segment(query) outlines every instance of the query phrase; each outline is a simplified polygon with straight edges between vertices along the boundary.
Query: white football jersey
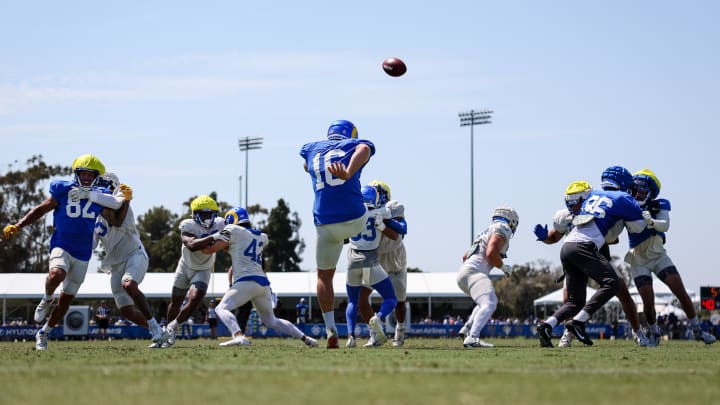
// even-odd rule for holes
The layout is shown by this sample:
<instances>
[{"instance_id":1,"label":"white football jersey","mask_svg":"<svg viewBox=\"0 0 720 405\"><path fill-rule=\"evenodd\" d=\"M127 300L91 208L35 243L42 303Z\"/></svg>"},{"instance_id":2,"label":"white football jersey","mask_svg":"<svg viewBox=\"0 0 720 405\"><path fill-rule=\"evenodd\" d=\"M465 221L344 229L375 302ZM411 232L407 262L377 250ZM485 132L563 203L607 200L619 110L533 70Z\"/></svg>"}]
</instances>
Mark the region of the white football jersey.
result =
<instances>
[{"instance_id":1,"label":"white football jersey","mask_svg":"<svg viewBox=\"0 0 720 405\"><path fill-rule=\"evenodd\" d=\"M360 233L350 239L350 248L356 250L368 251L377 249L380 243L382 232L378 231L375 227L376 214L379 213L382 218L386 219L390 219L390 211L384 207L368 210L368 217L365 229Z\"/></svg>"},{"instance_id":2,"label":"white football jersey","mask_svg":"<svg viewBox=\"0 0 720 405\"><path fill-rule=\"evenodd\" d=\"M128 207L127 214L121 226L118 227L110 225L105 218L99 215L95 228L95 237L102 243L106 253L102 260L102 267L107 268L115 264L123 262L139 249L147 258L147 254L142 243L137 229L133 211L131 207Z\"/></svg>"},{"instance_id":3,"label":"white football jersey","mask_svg":"<svg viewBox=\"0 0 720 405\"><path fill-rule=\"evenodd\" d=\"M496 234L502 237L506 241L500 253L504 256L509 248L509 241L512 236L512 231L508 224L502 221L495 221L486 229L477 235L471 247L466 253L466 259L463 266L470 266L481 272L488 274L493 267L487 261L486 256L486 252L491 236Z\"/></svg>"},{"instance_id":4,"label":"white football jersey","mask_svg":"<svg viewBox=\"0 0 720 405\"><path fill-rule=\"evenodd\" d=\"M391 239L385 236L383 236L380 241L378 252L382 254L394 251L400 249L403 245L403 237L399 235L396 240ZM390 217L392 218L405 217L405 209L403 205L399 202L395 200L390 200L386 205L390 212Z\"/></svg>"},{"instance_id":5,"label":"white football jersey","mask_svg":"<svg viewBox=\"0 0 720 405\"><path fill-rule=\"evenodd\" d=\"M183 244L181 250L181 262L186 266L195 271L212 270L215 259L215 253L209 254L204 253L200 250L193 252ZM225 226L224 218L216 217L210 228L205 228L190 218L182 221L179 226L181 233L187 233L192 235L196 238L202 238L215 233L222 231Z\"/></svg>"},{"instance_id":6,"label":"white football jersey","mask_svg":"<svg viewBox=\"0 0 720 405\"><path fill-rule=\"evenodd\" d=\"M244 276L266 276L262 267L262 254L263 248L268 244L268 235L256 229L243 227L235 224L230 224L225 226L221 233L229 243L228 252L230 254L232 262L232 277L233 283Z\"/></svg>"}]
</instances>

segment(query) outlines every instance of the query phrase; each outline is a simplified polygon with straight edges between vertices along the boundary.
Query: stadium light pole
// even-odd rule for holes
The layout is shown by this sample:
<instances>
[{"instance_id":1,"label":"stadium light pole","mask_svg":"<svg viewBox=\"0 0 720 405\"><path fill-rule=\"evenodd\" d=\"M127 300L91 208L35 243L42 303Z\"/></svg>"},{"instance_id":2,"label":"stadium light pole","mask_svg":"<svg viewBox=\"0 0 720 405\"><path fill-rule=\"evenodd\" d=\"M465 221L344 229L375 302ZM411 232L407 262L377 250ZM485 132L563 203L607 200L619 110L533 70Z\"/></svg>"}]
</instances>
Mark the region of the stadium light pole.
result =
<instances>
[{"instance_id":1,"label":"stadium light pole","mask_svg":"<svg viewBox=\"0 0 720 405\"><path fill-rule=\"evenodd\" d=\"M253 138L247 137L239 139L238 143L240 150L245 152L245 207L247 210L248 202L248 150L260 149L263 141L263 137L255 137Z\"/></svg>"},{"instance_id":2,"label":"stadium light pole","mask_svg":"<svg viewBox=\"0 0 720 405\"><path fill-rule=\"evenodd\" d=\"M491 115L494 111L485 109L477 111L473 110L459 113L460 122L460 126L470 126L470 192L471 196L470 201L470 213L471 217L470 224L471 237L470 241L471 245L475 237L474 230L474 133L473 129L475 125L490 124L491 122Z\"/></svg>"}]
</instances>

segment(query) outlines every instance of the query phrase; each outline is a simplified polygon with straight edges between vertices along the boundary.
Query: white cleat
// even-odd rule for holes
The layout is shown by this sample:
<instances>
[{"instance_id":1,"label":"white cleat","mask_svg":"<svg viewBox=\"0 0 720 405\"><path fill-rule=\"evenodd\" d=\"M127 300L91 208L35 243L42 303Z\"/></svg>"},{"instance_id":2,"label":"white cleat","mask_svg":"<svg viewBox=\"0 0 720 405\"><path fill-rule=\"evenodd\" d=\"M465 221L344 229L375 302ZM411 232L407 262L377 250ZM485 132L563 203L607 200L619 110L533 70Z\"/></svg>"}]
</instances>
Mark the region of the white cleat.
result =
<instances>
[{"instance_id":1,"label":"white cleat","mask_svg":"<svg viewBox=\"0 0 720 405\"><path fill-rule=\"evenodd\" d=\"M466 348L492 348L495 346L494 345L486 342L477 337L473 337L469 336L464 339L463 346Z\"/></svg>"},{"instance_id":2,"label":"white cleat","mask_svg":"<svg viewBox=\"0 0 720 405\"><path fill-rule=\"evenodd\" d=\"M34 313L34 320L37 324L43 322L46 318L49 312L50 306L54 303L54 298L49 301L43 297L40 302L37 306Z\"/></svg>"},{"instance_id":3,"label":"white cleat","mask_svg":"<svg viewBox=\"0 0 720 405\"><path fill-rule=\"evenodd\" d=\"M161 342L153 342L147 347L152 348L158 348L158 349L163 347Z\"/></svg>"},{"instance_id":4,"label":"white cleat","mask_svg":"<svg viewBox=\"0 0 720 405\"><path fill-rule=\"evenodd\" d=\"M235 346L239 345L244 346L250 346L252 342L243 335L239 335L241 336L237 336L230 340L219 344L219 345L224 347L231 346Z\"/></svg>"},{"instance_id":5,"label":"white cleat","mask_svg":"<svg viewBox=\"0 0 720 405\"><path fill-rule=\"evenodd\" d=\"M384 331L383 322L376 313L370 320L369 323L370 328L375 332L375 340L381 345L387 342L388 339Z\"/></svg>"},{"instance_id":6,"label":"white cleat","mask_svg":"<svg viewBox=\"0 0 720 405\"><path fill-rule=\"evenodd\" d=\"M48 349L47 335L41 328L36 334L36 342L35 349L39 351L44 351Z\"/></svg>"},{"instance_id":7,"label":"white cleat","mask_svg":"<svg viewBox=\"0 0 720 405\"><path fill-rule=\"evenodd\" d=\"M353 336L349 336L345 346L347 347L345 348L353 348L357 347L357 344L355 339Z\"/></svg>"},{"instance_id":8,"label":"white cleat","mask_svg":"<svg viewBox=\"0 0 720 405\"><path fill-rule=\"evenodd\" d=\"M367 343L362 347L366 347L364 348L372 347L376 347L381 346L385 343L379 341L373 336L371 336Z\"/></svg>"},{"instance_id":9,"label":"white cleat","mask_svg":"<svg viewBox=\"0 0 720 405\"><path fill-rule=\"evenodd\" d=\"M561 348L567 347L571 347L572 343L573 334L566 328L560 340L559 339L558 347Z\"/></svg>"},{"instance_id":10,"label":"white cleat","mask_svg":"<svg viewBox=\"0 0 720 405\"><path fill-rule=\"evenodd\" d=\"M162 328L158 327L155 329L153 331L151 327L151 339L153 343L161 343L169 338L169 333L163 331Z\"/></svg>"},{"instance_id":11,"label":"white cleat","mask_svg":"<svg viewBox=\"0 0 720 405\"><path fill-rule=\"evenodd\" d=\"M308 336L304 336L303 341L308 347L314 348L318 347L318 343L316 339L313 338Z\"/></svg>"},{"instance_id":12,"label":"white cleat","mask_svg":"<svg viewBox=\"0 0 720 405\"><path fill-rule=\"evenodd\" d=\"M634 339L637 344L641 347L647 347L650 345L650 341L645 330L642 328L636 332L634 332Z\"/></svg>"}]
</instances>

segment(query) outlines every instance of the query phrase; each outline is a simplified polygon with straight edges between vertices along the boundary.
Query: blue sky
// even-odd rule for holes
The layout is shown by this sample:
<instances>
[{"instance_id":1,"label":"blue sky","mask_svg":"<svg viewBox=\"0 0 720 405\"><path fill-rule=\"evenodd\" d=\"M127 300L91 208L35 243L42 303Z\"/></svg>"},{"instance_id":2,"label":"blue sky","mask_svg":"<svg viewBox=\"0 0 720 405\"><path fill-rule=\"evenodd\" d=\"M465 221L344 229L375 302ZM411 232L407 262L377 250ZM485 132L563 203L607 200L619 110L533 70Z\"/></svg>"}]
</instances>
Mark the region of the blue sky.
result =
<instances>
[{"instance_id":1,"label":"blue sky","mask_svg":"<svg viewBox=\"0 0 720 405\"><path fill-rule=\"evenodd\" d=\"M308 246L302 268L315 267L311 184L297 152L304 143L323 138L329 122L347 118L357 125L360 136L376 143L377 153L363 172L363 180L382 179L392 187L393 197L405 203L409 229L406 241L409 265L433 272L455 272L470 240L470 128L459 126L458 112L488 108L495 111L491 125L475 127L475 231L487 226L492 208L505 203L517 208L521 225L510 246L508 264L545 260L559 266L559 247L537 243L531 229L537 223L550 223L553 212L562 207L562 193L569 182L584 179L597 186L603 168L618 164L635 171L648 166L663 181L662 196L672 201L672 224L667 247L689 288L720 284L715 255L715 233L720 221L708 204L720 198L716 182L718 146L720 7L713 1L674 2L664 1L609 2L453 1L434 3L365 1L350 5L330 1L258 2L126 2L111 4L80 2L7 3L0 14L0 165L42 154L48 163L70 164L76 155L93 152L135 190L134 209L138 215L160 204L178 213L189 196L217 191L221 200L236 204L240 196L238 177L244 174L246 156L237 149L239 137L264 137L263 148L249 153L249 202L272 208L283 197L303 221L301 232ZM397 79L385 75L380 66L384 57L401 57L408 65L408 74ZM625 238L612 254L624 256Z\"/></svg>"}]
</instances>

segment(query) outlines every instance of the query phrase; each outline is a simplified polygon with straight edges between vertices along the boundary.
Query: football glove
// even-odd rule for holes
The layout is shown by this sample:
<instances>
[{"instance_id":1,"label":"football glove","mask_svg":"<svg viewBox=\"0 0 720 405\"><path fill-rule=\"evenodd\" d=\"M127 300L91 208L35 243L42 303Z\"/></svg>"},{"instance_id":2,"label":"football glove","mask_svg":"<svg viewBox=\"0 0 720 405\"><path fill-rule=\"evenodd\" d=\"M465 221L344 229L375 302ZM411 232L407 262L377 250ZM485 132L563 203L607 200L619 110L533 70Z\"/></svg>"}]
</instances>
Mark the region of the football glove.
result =
<instances>
[{"instance_id":1,"label":"football glove","mask_svg":"<svg viewBox=\"0 0 720 405\"><path fill-rule=\"evenodd\" d=\"M215 241L220 240L224 242L229 243L230 239L230 235L229 232L225 232L223 229L223 231L213 234L212 237Z\"/></svg>"},{"instance_id":2,"label":"football glove","mask_svg":"<svg viewBox=\"0 0 720 405\"><path fill-rule=\"evenodd\" d=\"M375 218L374 224L375 228L380 232L382 232L386 227L385 223L384 222L382 214L378 212L379 213L375 213L374 220Z\"/></svg>"},{"instance_id":3,"label":"football glove","mask_svg":"<svg viewBox=\"0 0 720 405\"><path fill-rule=\"evenodd\" d=\"M3 230L3 235L6 240L8 240L13 236L18 233L19 229L16 225L10 224L6 226L5 226Z\"/></svg>"},{"instance_id":4,"label":"football glove","mask_svg":"<svg viewBox=\"0 0 720 405\"><path fill-rule=\"evenodd\" d=\"M133 197L133 191L131 187L125 184L120 184L118 187L119 192L122 194L123 198L127 201L131 201Z\"/></svg>"},{"instance_id":5,"label":"football glove","mask_svg":"<svg viewBox=\"0 0 720 405\"><path fill-rule=\"evenodd\" d=\"M68 196L70 200L75 201L79 201L83 199L88 199L90 194L90 190L89 188L81 187L74 187L68 192Z\"/></svg>"},{"instance_id":6,"label":"football glove","mask_svg":"<svg viewBox=\"0 0 720 405\"><path fill-rule=\"evenodd\" d=\"M652 228L653 227L655 222L650 212L648 211L642 211L642 214L643 218L648 226L648 227Z\"/></svg>"},{"instance_id":7,"label":"football glove","mask_svg":"<svg viewBox=\"0 0 720 405\"><path fill-rule=\"evenodd\" d=\"M549 235L547 225L545 225L537 224L534 229L534 233L537 237L537 241L545 241Z\"/></svg>"}]
</instances>

